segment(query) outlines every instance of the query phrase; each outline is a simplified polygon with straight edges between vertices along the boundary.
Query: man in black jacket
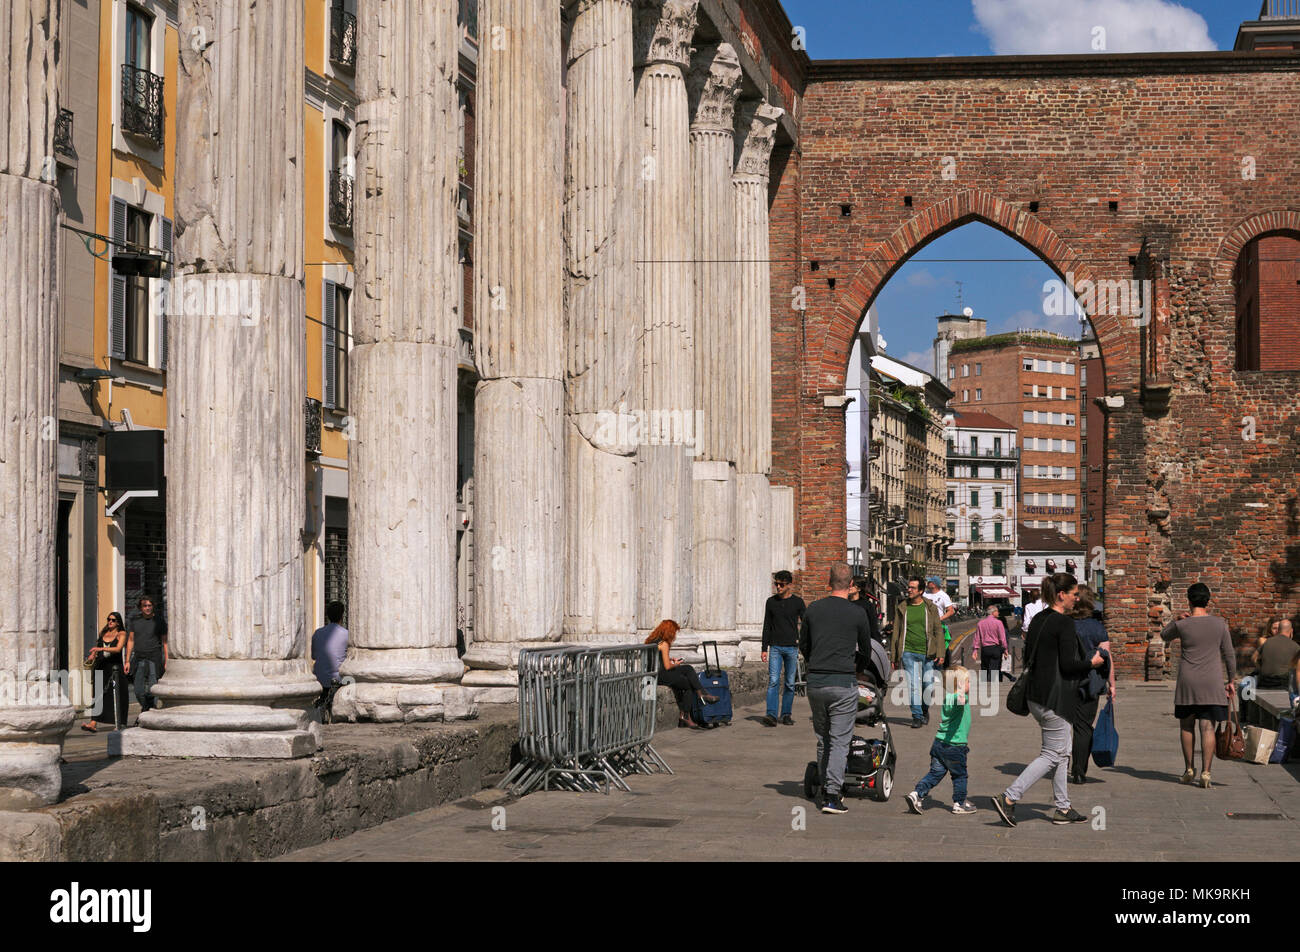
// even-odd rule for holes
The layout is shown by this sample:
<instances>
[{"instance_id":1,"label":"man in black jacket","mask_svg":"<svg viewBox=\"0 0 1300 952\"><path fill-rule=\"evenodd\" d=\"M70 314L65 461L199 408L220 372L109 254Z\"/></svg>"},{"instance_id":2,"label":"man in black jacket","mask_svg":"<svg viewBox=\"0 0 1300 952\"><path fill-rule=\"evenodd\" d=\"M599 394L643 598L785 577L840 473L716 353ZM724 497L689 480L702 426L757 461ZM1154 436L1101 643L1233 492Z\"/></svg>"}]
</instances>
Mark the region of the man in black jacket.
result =
<instances>
[{"instance_id":1,"label":"man in black jacket","mask_svg":"<svg viewBox=\"0 0 1300 952\"><path fill-rule=\"evenodd\" d=\"M855 658L858 651L870 658L870 631L866 614L847 599L853 573L846 563L835 563L831 568L829 582L830 596L816 601L806 608L799 649L807 661L807 691L817 743L817 757L822 787L822 812L837 814L846 812L841 793L858 701Z\"/></svg>"}]
</instances>

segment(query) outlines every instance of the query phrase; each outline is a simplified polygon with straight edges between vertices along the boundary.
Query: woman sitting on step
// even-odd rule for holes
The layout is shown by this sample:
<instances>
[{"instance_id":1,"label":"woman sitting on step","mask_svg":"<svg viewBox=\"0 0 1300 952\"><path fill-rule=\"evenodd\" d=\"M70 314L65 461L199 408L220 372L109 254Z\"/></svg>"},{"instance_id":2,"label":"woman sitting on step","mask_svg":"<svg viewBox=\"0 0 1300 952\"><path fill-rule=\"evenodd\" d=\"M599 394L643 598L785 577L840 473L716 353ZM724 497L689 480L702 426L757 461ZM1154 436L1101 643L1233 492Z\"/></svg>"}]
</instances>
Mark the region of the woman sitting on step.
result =
<instances>
[{"instance_id":1,"label":"woman sitting on step","mask_svg":"<svg viewBox=\"0 0 1300 952\"><path fill-rule=\"evenodd\" d=\"M690 718L693 696L698 696L703 703L714 703L718 698L705 693L697 673L692 666L670 656L669 651L681 627L674 621L667 619L660 622L644 643L657 645L659 657L657 679L659 684L668 686L673 690L679 709L679 726L694 728L700 726Z\"/></svg>"}]
</instances>

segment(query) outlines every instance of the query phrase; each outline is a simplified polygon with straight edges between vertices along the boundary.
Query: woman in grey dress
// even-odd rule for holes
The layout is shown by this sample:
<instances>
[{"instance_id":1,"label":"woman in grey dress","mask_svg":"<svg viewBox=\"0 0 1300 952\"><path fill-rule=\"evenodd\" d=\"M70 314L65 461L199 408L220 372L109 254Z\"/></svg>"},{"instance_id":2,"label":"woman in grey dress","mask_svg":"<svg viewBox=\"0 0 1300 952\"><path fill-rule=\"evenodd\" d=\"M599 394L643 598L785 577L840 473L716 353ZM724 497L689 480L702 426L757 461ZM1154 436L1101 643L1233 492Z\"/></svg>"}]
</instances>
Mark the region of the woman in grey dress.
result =
<instances>
[{"instance_id":1,"label":"woman in grey dress","mask_svg":"<svg viewBox=\"0 0 1300 952\"><path fill-rule=\"evenodd\" d=\"M1182 642L1182 654L1175 690L1175 715L1179 720L1185 769L1180 780L1185 784L1196 782L1203 788L1211 787L1210 770L1215 748L1216 727L1228 720L1228 700L1235 695L1235 655L1228 626L1222 618L1210 614L1207 606L1211 596L1209 587L1199 582L1189 586L1187 596L1191 610L1165 628L1161 636L1166 642L1179 637ZM1194 751L1198 722L1201 741L1201 771L1198 780L1194 766Z\"/></svg>"}]
</instances>

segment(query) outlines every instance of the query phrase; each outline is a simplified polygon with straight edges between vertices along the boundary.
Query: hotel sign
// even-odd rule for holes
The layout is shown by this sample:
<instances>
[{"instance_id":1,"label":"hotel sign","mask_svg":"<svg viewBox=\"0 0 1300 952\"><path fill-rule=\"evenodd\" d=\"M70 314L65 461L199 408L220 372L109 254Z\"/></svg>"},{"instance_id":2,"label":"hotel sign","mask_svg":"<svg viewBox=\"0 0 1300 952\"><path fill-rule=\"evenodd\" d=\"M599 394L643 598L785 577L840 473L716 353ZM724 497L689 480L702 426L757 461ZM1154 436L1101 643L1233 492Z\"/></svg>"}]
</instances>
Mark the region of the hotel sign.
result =
<instances>
[{"instance_id":1,"label":"hotel sign","mask_svg":"<svg viewBox=\"0 0 1300 952\"><path fill-rule=\"evenodd\" d=\"M1024 506L1022 511L1028 514L1051 515L1072 515L1076 512L1074 507L1053 507L1031 506Z\"/></svg>"}]
</instances>

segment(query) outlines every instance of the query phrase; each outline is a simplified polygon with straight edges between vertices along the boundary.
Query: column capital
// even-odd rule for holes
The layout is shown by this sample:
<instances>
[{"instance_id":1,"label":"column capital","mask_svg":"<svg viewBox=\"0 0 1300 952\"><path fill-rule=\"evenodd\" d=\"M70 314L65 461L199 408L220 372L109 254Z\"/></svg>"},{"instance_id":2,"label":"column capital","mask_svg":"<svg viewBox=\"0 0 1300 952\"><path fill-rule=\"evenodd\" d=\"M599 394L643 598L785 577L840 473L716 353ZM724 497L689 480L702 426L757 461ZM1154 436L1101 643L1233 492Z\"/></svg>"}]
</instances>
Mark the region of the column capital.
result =
<instances>
[{"instance_id":1,"label":"column capital","mask_svg":"<svg viewBox=\"0 0 1300 952\"><path fill-rule=\"evenodd\" d=\"M634 34L634 67L639 69L661 63L675 65L685 70L689 65L692 51L691 42L696 29L698 12L698 0L636 0Z\"/></svg>"},{"instance_id":2,"label":"column capital","mask_svg":"<svg viewBox=\"0 0 1300 952\"><path fill-rule=\"evenodd\" d=\"M712 130L734 134L735 108L739 96L742 72L737 54L731 44L724 43L701 48L694 59L694 65L688 77L688 90L693 113L692 130Z\"/></svg>"},{"instance_id":3,"label":"column capital","mask_svg":"<svg viewBox=\"0 0 1300 952\"><path fill-rule=\"evenodd\" d=\"M785 111L762 100L741 102L738 112L737 126L740 133L735 176L755 176L767 180L770 170L770 159L775 140L776 124Z\"/></svg>"}]
</instances>

